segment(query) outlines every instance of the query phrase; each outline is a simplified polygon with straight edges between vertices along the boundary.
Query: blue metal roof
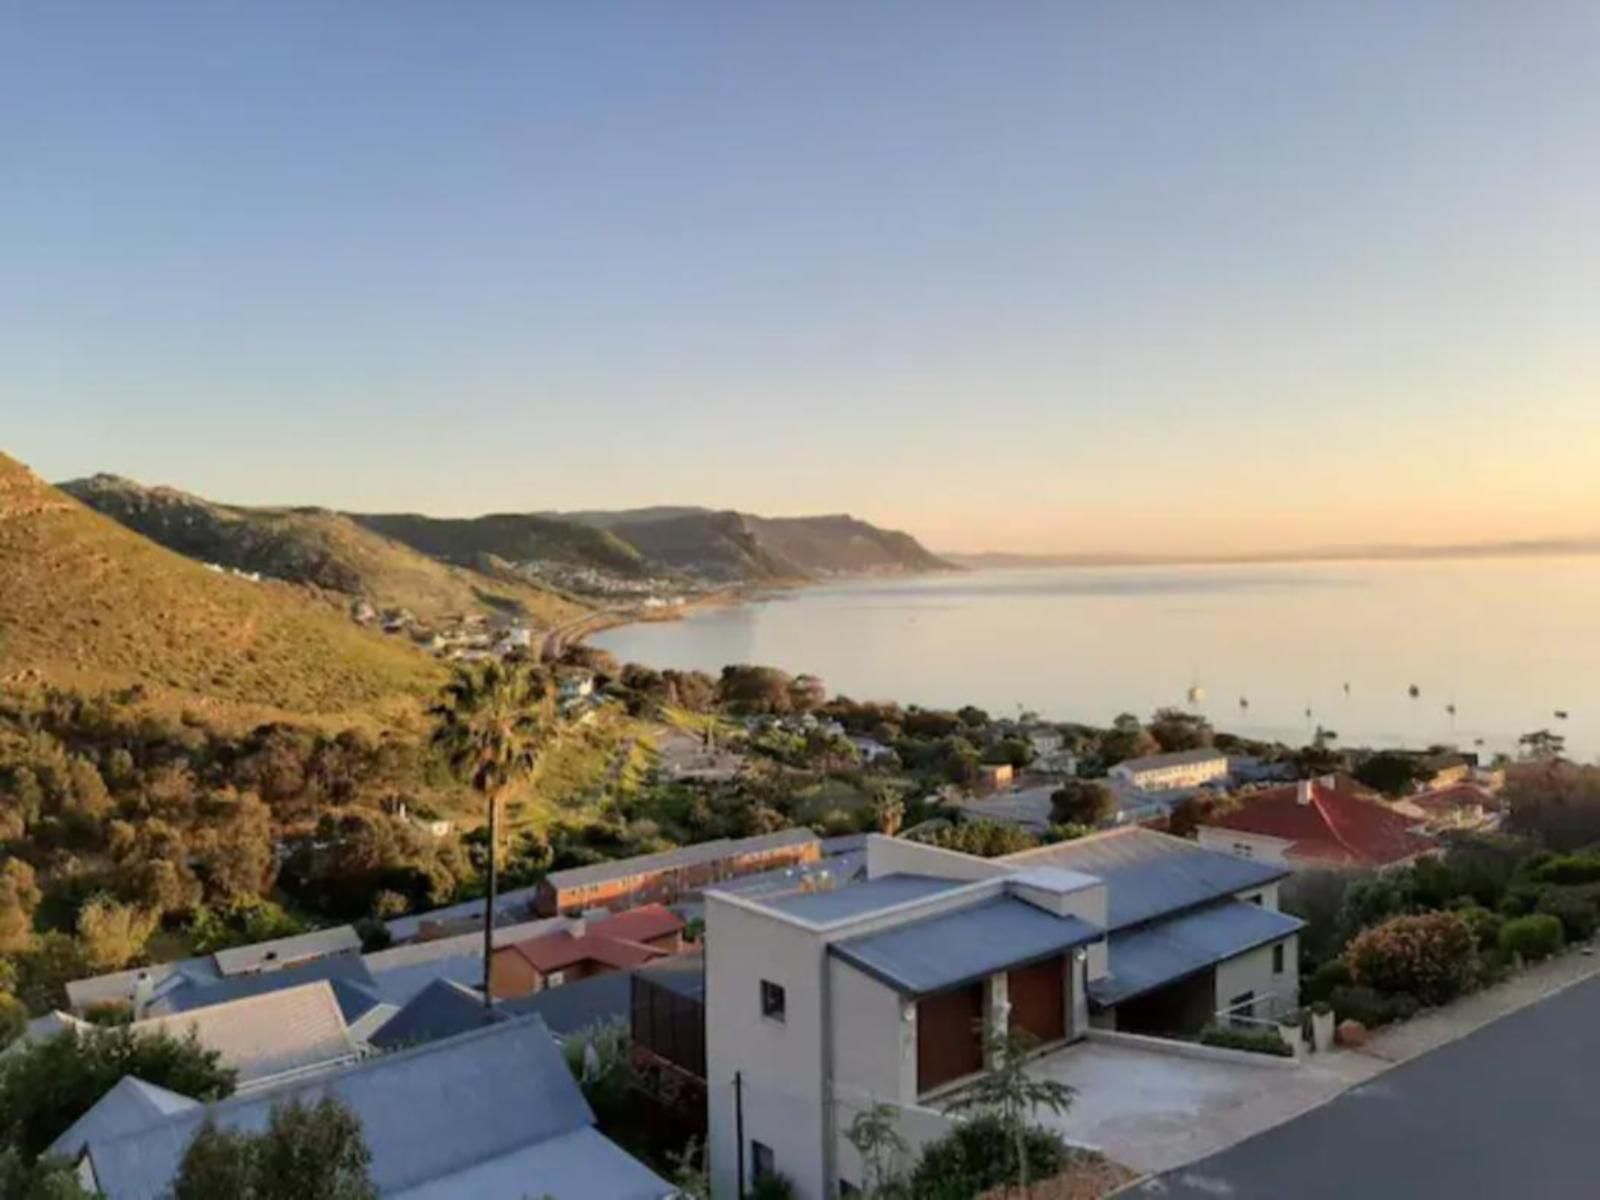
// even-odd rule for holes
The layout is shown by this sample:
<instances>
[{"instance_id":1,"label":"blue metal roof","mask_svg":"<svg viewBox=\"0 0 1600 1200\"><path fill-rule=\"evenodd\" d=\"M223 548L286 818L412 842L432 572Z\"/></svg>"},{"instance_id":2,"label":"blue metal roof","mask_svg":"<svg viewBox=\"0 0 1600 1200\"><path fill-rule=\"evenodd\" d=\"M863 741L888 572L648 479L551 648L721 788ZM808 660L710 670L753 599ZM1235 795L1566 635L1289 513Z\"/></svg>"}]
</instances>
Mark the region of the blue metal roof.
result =
<instances>
[{"instance_id":1,"label":"blue metal roof","mask_svg":"<svg viewBox=\"0 0 1600 1200\"><path fill-rule=\"evenodd\" d=\"M346 1024L352 1023L378 1003L380 998L374 977L360 957L354 954L339 954L301 964L253 974L236 976L212 982L193 980L181 986L175 986L151 1005L149 1015L167 1015L192 1011L247 997L265 994L322 980L330 981Z\"/></svg>"},{"instance_id":2,"label":"blue metal roof","mask_svg":"<svg viewBox=\"0 0 1600 1200\"><path fill-rule=\"evenodd\" d=\"M830 953L907 995L921 995L953 987L1000 971L1037 961L1100 938L1100 929L1078 918L1056 916L1022 900L1004 896L885 930L831 944Z\"/></svg>"},{"instance_id":3,"label":"blue metal roof","mask_svg":"<svg viewBox=\"0 0 1600 1200\"><path fill-rule=\"evenodd\" d=\"M591 1197L615 1200L640 1196L642 1167L598 1133L581 1139L587 1152L588 1176L582 1191L572 1191L567 1135L592 1129L592 1113L543 1022L533 1016L369 1060L348 1070L316 1076L174 1115L162 1123L122 1137L90 1141L88 1149L100 1187L109 1200L156 1200L167 1193L186 1149L200 1124L208 1118L224 1129L265 1129L273 1105L293 1098L313 1103L323 1095L335 1095L359 1118L371 1156L370 1174L379 1194L387 1197L472 1195L476 1200L517 1200L552 1189L539 1182L547 1166L562 1184L552 1193L563 1200ZM521 1167L514 1179L490 1167L514 1157ZM672 1191L665 1181L659 1181L658 1196Z\"/></svg>"},{"instance_id":4,"label":"blue metal roof","mask_svg":"<svg viewBox=\"0 0 1600 1200\"><path fill-rule=\"evenodd\" d=\"M631 972L615 971L498 1002L501 1011L516 1015L538 1014L556 1037L564 1037L590 1027L630 1020Z\"/></svg>"},{"instance_id":5,"label":"blue metal roof","mask_svg":"<svg viewBox=\"0 0 1600 1200\"><path fill-rule=\"evenodd\" d=\"M1109 976L1089 983L1090 999L1099 1006L1114 1005L1182 979L1235 956L1297 932L1305 923L1284 913L1251 904L1231 900L1159 923L1111 936L1108 943Z\"/></svg>"},{"instance_id":6,"label":"blue metal roof","mask_svg":"<svg viewBox=\"0 0 1600 1200\"><path fill-rule=\"evenodd\" d=\"M480 1028L493 1023L500 1018L485 1007L481 994L448 979L438 979L420 991L370 1038L370 1043L379 1049L391 1050L420 1045Z\"/></svg>"},{"instance_id":7,"label":"blue metal roof","mask_svg":"<svg viewBox=\"0 0 1600 1200\"><path fill-rule=\"evenodd\" d=\"M1128 828L1013 855L1004 861L1013 866L1051 865L1062 866L1104 879L1108 894L1108 929L1113 931L1188 909L1286 876L1288 869L1201 848L1193 842L1140 828Z\"/></svg>"},{"instance_id":8,"label":"blue metal roof","mask_svg":"<svg viewBox=\"0 0 1600 1200\"><path fill-rule=\"evenodd\" d=\"M812 922L827 923L877 912L899 904L939 894L965 885L965 881L936 878L911 874L893 874L828 890L800 891L785 895L770 895L751 897L768 908Z\"/></svg>"}]
</instances>

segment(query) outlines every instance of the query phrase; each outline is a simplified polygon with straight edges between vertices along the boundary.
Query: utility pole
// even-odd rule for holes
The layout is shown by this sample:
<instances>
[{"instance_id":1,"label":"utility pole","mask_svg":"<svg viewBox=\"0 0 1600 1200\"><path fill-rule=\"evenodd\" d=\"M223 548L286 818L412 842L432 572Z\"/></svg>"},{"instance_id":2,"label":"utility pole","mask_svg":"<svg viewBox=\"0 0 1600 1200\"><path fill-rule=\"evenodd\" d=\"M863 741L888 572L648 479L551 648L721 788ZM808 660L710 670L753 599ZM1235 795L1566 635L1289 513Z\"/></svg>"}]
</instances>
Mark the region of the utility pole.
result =
<instances>
[{"instance_id":1,"label":"utility pole","mask_svg":"<svg viewBox=\"0 0 1600 1200\"><path fill-rule=\"evenodd\" d=\"M499 794L492 791L489 796L488 830L489 848L488 885L483 932L483 946L484 965L483 976L484 1003L486 1012L492 1015L494 1008L494 998L492 992L492 966L495 913L498 896L498 864L497 859Z\"/></svg>"},{"instance_id":2,"label":"utility pole","mask_svg":"<svg viewBox=\"0 0 1600 1200\"><path fill-rule=\"evenodd\" d=\"M739 1200L744 1200L746 1194L745 1187L745 1159L742 1089L742 1072L736 1072L733 1083L735 1095L737 1190L736 1194Z\"/></svg>"}]
</instances>

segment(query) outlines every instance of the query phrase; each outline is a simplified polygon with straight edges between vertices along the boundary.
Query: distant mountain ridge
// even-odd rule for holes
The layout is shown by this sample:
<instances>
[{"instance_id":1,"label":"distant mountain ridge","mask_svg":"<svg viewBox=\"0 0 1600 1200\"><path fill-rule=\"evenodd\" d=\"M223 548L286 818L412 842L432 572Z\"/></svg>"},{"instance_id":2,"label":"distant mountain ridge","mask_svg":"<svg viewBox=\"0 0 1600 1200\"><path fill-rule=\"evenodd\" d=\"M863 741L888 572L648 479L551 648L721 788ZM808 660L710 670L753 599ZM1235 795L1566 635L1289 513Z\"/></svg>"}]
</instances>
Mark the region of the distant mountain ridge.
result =
<instances>
[{"instance_id":1,"label":"distant mountain ridge","mask_svg":"<svg viewBox=\"0 0 1600 1200\"><path fill-rule=\"evenodd\" d=\"M443 562L348 516L320 508L260 508L222 504L174 488L144 485L115 475L101 474L60 484L61 490L166 548L193 559L311 587L346 600L364 600L379 608L404 608L424 619L478 612L520 614L541 625L556 623L581 613L581 607L486 563L464 566Z\"/></svg>"},{"instance_id":2,"label":"distant mountain ridge","mask_svg":"<svg viewBox=\"0 0 1600 1200\"><path fill-rule=\"evenodd\" d=\"M445 675L442 667L403 641L364 630L298 586L267 580L256 582L217 572L157 544L39 479L24 466L0 453L0 681L39 680L94 689L140 686L155 694L172 694L180 703L317 715L413 712Z\"/></svg>"},{"instance_id":3,"label":"distant mountain ridge","mask_svg":"<svg viewBox=\"0 0 1600 1200\"><path fill-rule=\"evenodd\" d=\"M1146 554L1109 552L1054 553L988 552L944 552L944 558L965 568L1118 567L1209 565L1242 565L1305 562L1372 561L1404 561L1457 558L1525 557L1600 554L1600 535L1579 537L1509 540L1471 543L1381 544L1248 553Z\"/></svg>"}]
</instances>

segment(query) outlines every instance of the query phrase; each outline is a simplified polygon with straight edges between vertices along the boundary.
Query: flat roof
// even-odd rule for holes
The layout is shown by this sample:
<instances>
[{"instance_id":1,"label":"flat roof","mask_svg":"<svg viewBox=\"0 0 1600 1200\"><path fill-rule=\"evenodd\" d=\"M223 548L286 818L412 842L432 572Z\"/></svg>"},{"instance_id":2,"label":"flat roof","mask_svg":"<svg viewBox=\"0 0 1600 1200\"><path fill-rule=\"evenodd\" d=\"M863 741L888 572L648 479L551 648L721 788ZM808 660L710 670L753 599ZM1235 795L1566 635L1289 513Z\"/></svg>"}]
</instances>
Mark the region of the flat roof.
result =
<instances>
[{"instance_id":1,"label":"flat roof","mask_svg":"<svg viewBox=\"0 0 1600 1200\"><path fill-rule=\"evenodd\" d=\"M1099 1006L1114 1005L1178 981L1214 965L1299 931L1305 923L1282 912L1243 902L1230 900L1168 921L1110 936L1107 953L1111 975L1089 982L1089 997Z\"/></svg>"},{"instance_id":2,"label":"flat roof","mask_svg":"<svg viewBox=\"0 0 1600 1200\"><path fill-rule=\"evenodd\" d=\"M999 897L830 945L831 954L906 995L925 995L1056 955L1101 938L1102 932L1097 926L1073 916L1058 916L1012 896Z\"/></svg>"},{"instance_id":3,"label":"flat roof","mask_svg":"<svg viewBox=\"0 0 1600 1200\"><path fill-rule=\"evenodd\" d=\"M557 891L581 887L745 855L821 842L810 829L798 827L738 840L720 839L626 859L603 862L549 873L545 883Z\"/></svg>"},{"instance_id":4,"label":"flat roof","mask_svg":"<svg viewBox=\"0 0 1600 1200\"><path fill-rule=\"evenodd\" d=\"M827 923L869 914L966 886L967 882L912 874L894 874L835 888L796 891L786 894L746 897L770 909L811 922Z\"/></svg>"}]
</instances>

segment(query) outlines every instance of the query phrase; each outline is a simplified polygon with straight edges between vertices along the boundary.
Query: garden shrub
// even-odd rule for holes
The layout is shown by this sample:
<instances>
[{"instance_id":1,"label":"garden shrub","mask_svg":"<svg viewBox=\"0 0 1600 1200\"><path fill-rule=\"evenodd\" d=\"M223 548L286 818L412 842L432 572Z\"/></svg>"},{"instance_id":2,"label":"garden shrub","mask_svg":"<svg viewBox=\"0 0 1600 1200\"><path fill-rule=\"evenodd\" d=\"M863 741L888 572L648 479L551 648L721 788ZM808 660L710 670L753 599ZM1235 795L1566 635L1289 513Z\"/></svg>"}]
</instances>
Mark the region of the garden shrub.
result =
<instances>
[{"instance_id":1,"label":"garden shrub","mask_svg":"<svg viewBox=\"0 0 1600 1200\"><path fill-rule=\"evenodd\" d=\"M1385 998L1372 988L1358 985L1335 987L1329 999L1338 1021L1354 1020L1371 1029L1387 1024L1391 1019L1391 1010Z\"/></svg>"},{"instance_id":2,"label":"garden shrub","mask_svg":"<svg viewBox=\"0 0 1600 1200\"><path fill-rule=\"evenodd\" d=\"M1567 888L1550 888L1540 898L1535 908L1535 912L1556 917L1560 921L1566 942L1586 941L1593 935L1600 920L1600 911L1593 902Z\"/></svg>"},{"instance_id":3,"label":"garden shrub","mask_svg":"<svg viewBox=\"0 0 1600 1200\"><path fill-rule=\"evenodd\" d=\"M1538 961L1557 953L1563 948L1565 938L1562 925L1558 918L1549 914L1533 914L1507 921L1499 934L1499 948L1505 955L1520 955L1526 962Z\"/></svg>"},{"instance_id":4,"label":"garden shrub","mask_svg":"<svg viewBox=\"0 0 1600 1200\"><path fill-rule=\"evenodd\" d=\"M1465 921L1480 951L1487 951L1497 946L1499 934L1505 919L1499 914L1475 905L1458 909L1457 914Z\"/></svg>"},{"instance_id":5,"label":"garden shrub","mask_svg":"<svg viewBox=\"0 0 1600 1200\"><path fill-rule=\"evenodd\" d=\"M1529 871L1529 876L1537 883L1557 885L1574 885L1600 883L1600 856L1580 853L1552 857L1537 864Z\"/></svg>"},{"instance_id":6,"label":"garden shrub","mask_svg":"<svg viewBox=\"0 0 1600 1200\"><path fill-rule=\"evenodd\" d=\"M748 1192L749 1200L793 1200L794 1194L793 1185L787 1177L777 1172L769 1172L754 1180Z\"/></svg>"},{"instance_id":7,"label":"garden shrub","mask_svg":"<svg viewBox=\"0 0 1600 1200\"><path fill-rule=\"evenodd\" d=\"M1200 1041L1202 1045L1291 1058L1294 1050L1277 1031L1263 1029L1259 1030L1234 1029L1220 1026L1209 1026L1201 1034Z\"/></svg>"},{"instance_id":8,"label":"garden shrub","mask_svg":"<svg viewBox=\"0 0 1600 1200\"><path fill-rule=\"evenodd\" d=\"M1324 963L1303 982L1301 988L1301 998L1310 1002L1323 1001L1328 999L1336 988L1349 986L1354 982L1348 966L1341 957Z\"/></svg>"},{"instance_id":9,"label":"garden shrub","mask_svg":"<svg viewBox=\"0 0 1600 1200\"><path fill-rule=\"evenodd\" d=\"M1410 993L1423 1004L1436 1005L1449 1002L1469 985L1475 971L1476 948L1473 931L1458 913L1438 912L1395 917L1358 935L1347 948L1346 959L1355 982L1388 994Z\"/></svg>"},{"instance_id":10,"label":"garden shrub","mask_svg":"<svg viewBox=\"0 0 1600 1200\"><path fill-rule=\"evenodd\" d=\"M967 1200L992 1188L1021 1181L1014 1132L1001 1120L992 1116L981 1116L959 1123L948 1135L926 1146L911 1179L911 1194L921 1200ZM1024 1135L1029 1179L1039 1180L1061 1173L1067 1163L1071 1152L1059 1135L1038 1127L1029 1127Z\"/></svg>"}]
</instances>

